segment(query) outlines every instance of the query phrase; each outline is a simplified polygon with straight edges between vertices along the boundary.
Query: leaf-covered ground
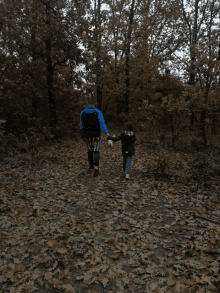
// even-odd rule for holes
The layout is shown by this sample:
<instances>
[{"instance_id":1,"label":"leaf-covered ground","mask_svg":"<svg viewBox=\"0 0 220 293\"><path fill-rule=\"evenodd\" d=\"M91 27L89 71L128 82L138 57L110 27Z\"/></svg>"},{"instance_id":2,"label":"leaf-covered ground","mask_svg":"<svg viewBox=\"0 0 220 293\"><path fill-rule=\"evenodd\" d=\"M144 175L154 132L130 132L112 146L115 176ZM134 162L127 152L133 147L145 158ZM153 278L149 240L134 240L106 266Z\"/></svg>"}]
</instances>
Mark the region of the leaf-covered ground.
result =
<instances>
[{"instance_id":1,"label":"leaf-covered ground","mask_svg":"<svg viewBox=\"0 0 220 293\"><path fill-rule=\"evenodd\" d=\"M30 154L16 151L1 157L0 176L0 293L35 292L43 293L50 292L109 292L157 293L168 292L220 292L220 197L219 186L220 178L219 151L215 150L199 152L179 152L157 145L155 141L149 141L141 131L137 136L136 155L132 167L131 180L127 182L122 173L122 159L120 142L114 144L113 148L108 148L106 139L102 137L101 145L100 176L94 177L89 173L86 146L81 140L52 143L39 148L39 155L32 158ZM109 134L118 134L111 130Z\"/></svg>"}]
</instances>

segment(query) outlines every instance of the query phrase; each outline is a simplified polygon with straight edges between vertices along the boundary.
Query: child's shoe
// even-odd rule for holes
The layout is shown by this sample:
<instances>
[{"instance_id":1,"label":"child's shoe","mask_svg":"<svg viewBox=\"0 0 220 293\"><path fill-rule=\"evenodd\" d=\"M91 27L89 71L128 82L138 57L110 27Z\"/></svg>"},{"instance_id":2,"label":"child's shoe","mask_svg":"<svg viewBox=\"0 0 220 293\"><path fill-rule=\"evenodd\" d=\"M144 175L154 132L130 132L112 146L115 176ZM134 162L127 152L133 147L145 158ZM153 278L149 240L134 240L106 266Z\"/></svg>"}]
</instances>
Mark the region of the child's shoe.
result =
<instances>
[{"instance_id":1,"label":"child's shoe","mask_svg":"<svg viewBox=\"0 0 220 293\"><path fill-rule=\"evenodd\" d=\"M129 180L130 180L130 175L128 174L126 174L126 179Z\"/></svg>"},{"instance_id":2,"label":"child's shoe","mask_svg":"<svg viewBox=\"0 0 220 293\"><path fill-rule=\"evenodd\" d=\"M99 175L99 167L97 166L95 166L94 169L93 177L95 177Z\"/></svg>"}]
</instances>

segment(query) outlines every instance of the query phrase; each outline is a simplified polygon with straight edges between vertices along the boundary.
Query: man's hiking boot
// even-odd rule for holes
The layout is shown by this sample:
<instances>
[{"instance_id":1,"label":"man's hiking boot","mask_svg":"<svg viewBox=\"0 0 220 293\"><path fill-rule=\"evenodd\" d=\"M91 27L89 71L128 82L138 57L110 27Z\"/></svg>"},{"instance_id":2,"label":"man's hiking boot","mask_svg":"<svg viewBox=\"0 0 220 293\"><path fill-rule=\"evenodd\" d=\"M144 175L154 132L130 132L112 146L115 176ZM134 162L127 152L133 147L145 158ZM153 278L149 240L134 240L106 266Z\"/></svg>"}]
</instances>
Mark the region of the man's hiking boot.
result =
<instances>
[{"instance_id":1,"label":"man's hiking boot","mask_svg":"<svg viewBox=\"0 0 220 293\"><path fill-rule=\"evenodd\" d=\"M91 175L94 171L94 168L90 168L89 172L90 172Z\"/></svg>"},{"instance_id":2,"label":"man's hiking boot","mask_svg":"<svg viewBox=\"0 0 220 293\"><path fill-rule=\"evenodd\" d=\"M126 179L129 180L130 180L130 175L128 174L126 174Z\"/></svg>"},{"instance_id":3,"label":"man's hiking boot","mask_svg":"<svg viewBox=\"0 0 220 293\"><path fill-rule=\"evenodd\" d=\"M97 166L95 166L94 169L93 177L95 177L99 175L99 167Z\"/></svg>"}]
</instances>

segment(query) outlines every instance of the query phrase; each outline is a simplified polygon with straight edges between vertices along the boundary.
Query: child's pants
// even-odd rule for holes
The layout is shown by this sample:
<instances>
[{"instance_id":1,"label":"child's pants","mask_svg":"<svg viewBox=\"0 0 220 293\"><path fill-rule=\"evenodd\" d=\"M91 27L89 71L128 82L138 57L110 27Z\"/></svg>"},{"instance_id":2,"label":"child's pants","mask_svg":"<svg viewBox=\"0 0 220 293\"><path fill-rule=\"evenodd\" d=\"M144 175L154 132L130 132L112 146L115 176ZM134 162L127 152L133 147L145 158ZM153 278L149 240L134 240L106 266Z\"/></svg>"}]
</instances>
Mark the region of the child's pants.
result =
<instances>
[{"instance_id":1,"label":"child's pants","mask_svg":"<svg viewBox=\"0 0 220 293\"><path fill-rule=\"evenodd\" d=\"M127 169L126 174L130 174L131 169L132 157L132 156L123 155L123 169L126 170L126 165L127 167Z\"/></svg>"}]
</instances>

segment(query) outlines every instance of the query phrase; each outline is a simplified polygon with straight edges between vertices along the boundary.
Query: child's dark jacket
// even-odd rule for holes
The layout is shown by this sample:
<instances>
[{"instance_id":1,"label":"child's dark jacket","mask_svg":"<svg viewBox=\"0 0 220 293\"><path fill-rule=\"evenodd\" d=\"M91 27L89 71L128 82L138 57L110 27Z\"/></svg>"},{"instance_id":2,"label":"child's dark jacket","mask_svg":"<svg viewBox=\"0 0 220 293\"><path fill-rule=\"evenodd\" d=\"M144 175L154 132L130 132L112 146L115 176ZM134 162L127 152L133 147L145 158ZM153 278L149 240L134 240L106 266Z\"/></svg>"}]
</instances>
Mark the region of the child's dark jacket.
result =
<instances>
[{"instance_id":1,"label":"child's dark jacket","mask_svg":"<svg viewBox=\"0 0 220 293\"><path fill-rule=\"evenodd\" d=\"M135 155L135 151L134 142L136 141L136 137L134 133L135 132L129 131L125 131L120 134L120 135L116 137L110 136L109 136L106 138L116 142L117 141L121 140L122 144L122 155L128 156L132 156Z\"/></svg>"}]
</instances>

